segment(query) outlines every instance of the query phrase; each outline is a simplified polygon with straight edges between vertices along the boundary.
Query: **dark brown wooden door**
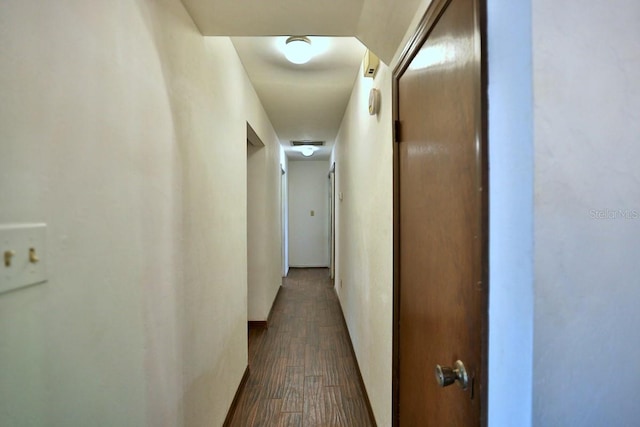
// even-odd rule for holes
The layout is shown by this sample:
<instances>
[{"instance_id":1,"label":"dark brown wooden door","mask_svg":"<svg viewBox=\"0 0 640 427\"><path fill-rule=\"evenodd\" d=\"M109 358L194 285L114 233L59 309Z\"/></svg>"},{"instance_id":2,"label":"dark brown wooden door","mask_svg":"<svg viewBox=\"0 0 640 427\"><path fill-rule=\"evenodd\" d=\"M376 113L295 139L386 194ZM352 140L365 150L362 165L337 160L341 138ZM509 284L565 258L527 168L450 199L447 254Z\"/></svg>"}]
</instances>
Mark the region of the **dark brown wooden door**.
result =
<instances>
[{"instance_id":1,"label":"dark brown wooden door","mask_svg":"<svg viewBox=\"0 0 640 427\"><path fill-rule=\"evenodd\" d=\"M396 423L402 426L425 426L446 427L483 425L486 414L485 392L486 364L486 200L483 187L486 171L483 102L480 20L478 0L434 0L425 20L421 36L416 39L413 51L396 72L396 114L399 121L396 174L398 252L396 260ZM460 359L466 366L470 381L466 391L455 384L442 388L437 384L434 373L436 365L452 366Z\"/></svg>"}]
</instances>

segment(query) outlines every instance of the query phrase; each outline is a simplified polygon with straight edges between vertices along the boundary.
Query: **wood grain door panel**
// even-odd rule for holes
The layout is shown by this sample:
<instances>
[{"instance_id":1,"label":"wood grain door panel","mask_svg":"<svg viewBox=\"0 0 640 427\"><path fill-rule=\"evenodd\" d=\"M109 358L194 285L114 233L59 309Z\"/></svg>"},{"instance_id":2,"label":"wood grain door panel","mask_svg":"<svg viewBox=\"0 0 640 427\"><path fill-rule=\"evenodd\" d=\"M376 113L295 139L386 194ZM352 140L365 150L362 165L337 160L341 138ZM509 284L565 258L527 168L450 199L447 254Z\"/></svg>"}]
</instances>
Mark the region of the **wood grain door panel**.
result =
<instances>
[{"instance_id":1,"label":"wood grain door panel","mask_svg":"<svg viewBox=\"0 0 640 427\"><path fill-rule=\"evenodd\" d=\"M486 342L485 214L484 179L484 138L482 129L482 76L478 5L475 0L450 0L435 3L428 35L413 58L397 79L397 114L400 124L399 140L397 148L397 225L398 239L396 308L397 384L396 421L405 426L480 426L482 417ZM434 369L437 364L452 366L458 358L465 363L471 379L469 388L464 391L455 385L440 389L435 380Z\"/></svg>"}]
</instances>

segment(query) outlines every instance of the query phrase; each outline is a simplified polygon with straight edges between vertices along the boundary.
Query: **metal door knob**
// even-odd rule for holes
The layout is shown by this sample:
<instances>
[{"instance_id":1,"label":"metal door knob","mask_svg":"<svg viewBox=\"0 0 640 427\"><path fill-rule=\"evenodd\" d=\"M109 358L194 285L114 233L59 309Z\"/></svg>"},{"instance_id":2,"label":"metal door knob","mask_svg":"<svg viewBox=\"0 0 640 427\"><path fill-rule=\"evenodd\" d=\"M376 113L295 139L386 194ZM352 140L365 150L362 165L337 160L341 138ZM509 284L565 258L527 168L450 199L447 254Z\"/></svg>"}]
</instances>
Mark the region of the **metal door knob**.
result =
<instances>
[{"instance_id":1,"label":"metal door knob","mask_svg":"<svg viewBox=\"0 0 640 427\"><path fill-rule=\"evenodd\" d=\"M457 382L462 389L466 389L468 385L468 375L464 365L462 361L459 360L455 362L455 368L449 367L444 367L440 365L436 365L435 372L436 379L440 387L445 387Z\"/></svg>"}]
</instances>

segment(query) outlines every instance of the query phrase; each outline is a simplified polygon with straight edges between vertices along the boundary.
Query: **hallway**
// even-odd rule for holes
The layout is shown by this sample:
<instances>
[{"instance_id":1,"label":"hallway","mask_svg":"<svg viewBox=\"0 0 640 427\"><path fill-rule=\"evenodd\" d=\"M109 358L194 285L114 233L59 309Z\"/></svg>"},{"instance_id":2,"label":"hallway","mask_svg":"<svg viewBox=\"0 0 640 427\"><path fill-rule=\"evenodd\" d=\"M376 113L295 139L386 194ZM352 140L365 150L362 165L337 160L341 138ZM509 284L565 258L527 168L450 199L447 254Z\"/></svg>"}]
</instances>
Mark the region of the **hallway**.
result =
<instances>
[{"instance_id":1,"label":"hallway","mask_svg":"<svg viewBox=\"0 0 640 427\"><path fill-rule=\"evenodd\" d=\"M249 352L250 374L244 388L238 397L237 406L230 425L239 427L252 426L371 426L364 394L359 382L357 369L352 355L348 333L343 320L340 306L327 269L291 269L274 304L272 316L268 329L249 331Z\"/></svg>"}]
</instances>

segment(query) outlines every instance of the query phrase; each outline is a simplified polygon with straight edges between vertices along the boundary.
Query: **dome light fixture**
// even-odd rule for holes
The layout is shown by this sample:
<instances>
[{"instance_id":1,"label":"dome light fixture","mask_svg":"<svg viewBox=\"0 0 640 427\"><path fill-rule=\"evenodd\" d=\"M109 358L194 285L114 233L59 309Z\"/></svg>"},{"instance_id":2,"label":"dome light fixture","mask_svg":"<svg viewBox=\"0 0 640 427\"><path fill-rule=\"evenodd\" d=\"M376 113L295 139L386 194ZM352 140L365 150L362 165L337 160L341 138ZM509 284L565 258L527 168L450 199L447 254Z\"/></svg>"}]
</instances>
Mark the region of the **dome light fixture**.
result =
<instances>
[{"instance_id":1,"label":"dome light fixture","mask_svg":"<svg viewBox=\"0 0 640 427\"><path fill-rule=\"evenodd\" d=\"M319 150L319 148L315 146L308 145L304 145L302 146L298 146L292 147L292 150L301 154L306 157L308 157L312 156L315 152Z\"/></svg>"},{"instance_id":2,"label":"dome light fixture","mask_svg":"<svg viewBox=\"0 0 640 427\"><path fill-rule=\"evenodd\" d=\"M315 147L311 146L303 146L300 151L303 156L308 157L309 157L313 155L316 149Z\"/></svg>"},{"instance_id":3,"label":"dome light fixture","mask_svg":"<svg viewBox=\"0 0 640 427\"><path fill-rule=\"evenodd\" d=\"M286 40L286 44L284 50L285 57L291 62L295 64L303 64L309 61L313 54L310 38L303 36L291 36Z\"/></svg>"}]
</instances>

